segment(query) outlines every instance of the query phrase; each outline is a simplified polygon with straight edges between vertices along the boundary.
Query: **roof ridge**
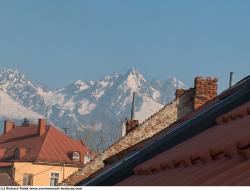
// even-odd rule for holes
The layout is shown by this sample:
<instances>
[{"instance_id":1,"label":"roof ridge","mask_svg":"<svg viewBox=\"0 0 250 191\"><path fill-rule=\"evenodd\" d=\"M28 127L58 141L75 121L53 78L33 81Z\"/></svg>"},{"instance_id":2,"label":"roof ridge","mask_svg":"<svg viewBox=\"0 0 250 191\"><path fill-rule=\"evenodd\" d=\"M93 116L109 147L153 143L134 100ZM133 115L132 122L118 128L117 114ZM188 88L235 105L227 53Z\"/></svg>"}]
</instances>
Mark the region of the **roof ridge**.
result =
<instances>
[{"instance_id":1,"label":"roof ridge","mask_svg":"<svg viewBox=\"0 0 250 191\"><path fill-rule=\"evenodd\" d=\"M51 128L51 127L50 125L46 132L44 136L43 143L42 143L36 158L36 160L39 160L39 157L41 153L41 151L45 143L45 141L46 141L48 136L47 136Z\"/></svg>"}]
</instances>

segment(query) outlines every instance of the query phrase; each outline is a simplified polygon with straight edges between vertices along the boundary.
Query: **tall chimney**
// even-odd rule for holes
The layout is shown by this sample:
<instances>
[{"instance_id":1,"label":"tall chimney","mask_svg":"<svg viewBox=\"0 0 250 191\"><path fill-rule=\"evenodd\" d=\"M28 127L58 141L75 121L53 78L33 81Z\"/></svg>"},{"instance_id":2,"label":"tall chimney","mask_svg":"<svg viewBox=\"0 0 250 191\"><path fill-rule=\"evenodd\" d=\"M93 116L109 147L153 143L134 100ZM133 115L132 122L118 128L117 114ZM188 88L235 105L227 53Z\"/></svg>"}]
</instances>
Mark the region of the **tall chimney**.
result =
<instances>
[{"instance_id":1,"label":"tall chimney","mask_svg":"<svg viewBox=\"0 0 250 191\"><path fill-rule=\"evenodd\" d=\"M194 98L193 109L197 109L198 108L207 102L211 100L217 96L217 78L211 77L196 77L194 81L194 86L195 84L194 91Z\"/></svg>"},{"instance_id":2,"label":"tall chimney","mask_svg":"<svg viewBox=\"0 0 250 191\"><path fill-rule=\"evenodd\" d=\"M38 135L41 136L46 133L46 120L44 119L39 119L38 122Z\"/></svg>"},{"instance_id":3,"label":"tall chimney","mask_svg":"<svg viewBox=\"0 0 250 191\"><path fill-rule=\"evenodd\" d=\"M13 122L9 121L5 121L4 124L4 134L8 133L9 132L15 128L15 124Z\"/></svg>"}]
</instances>

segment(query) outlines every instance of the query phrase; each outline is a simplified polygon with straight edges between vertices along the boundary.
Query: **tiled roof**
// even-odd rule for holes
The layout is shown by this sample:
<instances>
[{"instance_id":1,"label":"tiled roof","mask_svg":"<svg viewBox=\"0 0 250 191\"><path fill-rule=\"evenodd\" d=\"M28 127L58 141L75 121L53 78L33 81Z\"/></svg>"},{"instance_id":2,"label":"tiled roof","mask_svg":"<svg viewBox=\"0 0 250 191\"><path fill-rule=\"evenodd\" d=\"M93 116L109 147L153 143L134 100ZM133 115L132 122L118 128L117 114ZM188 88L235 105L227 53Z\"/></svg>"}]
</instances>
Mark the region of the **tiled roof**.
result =
<instances>
[{"instance_id":1,"label":"tiled roof","mask_svg":"<svg viewBox=\"0 0 250 191\"><path fill-rule=\"evenodd\" d=\"M250 97L250 76L248 76L229 89L225 91L213 100L203 106L199 109L186 116L169 127L163 130L151 139L145 140L141 147L139 143L137 148L134 153L127 155L123 158L119 160L115 163L106 167L103 171L98 173L79 183L76 185L113 185L123 180L127 177L134 175L132 169L138 165L151 158L177 145L198 135L204 131L211 128L215 123L216 118L225 113L245 103ZM230 118L225 120L225 121L230 120Z\"/></svg>"},{"instance_id":2,"label":"tiled roof","mask_svg":"<svg viewBox=\"0 0 250 191\"><path fill-rule=\"evenodd\" d=\"M28 126L29 127L17 127L9 132L0 136L0 161L3 162L17 161L34 162L40 162L61 163L81 165L84 163L84 159L83 155L87 154L88 151L91 155L91 151L80 141L75 140L69 137L54 127L51 126L47 127L46 133L40 136L39 136L37 132L37 128L33 126L32 127ZM81 158L80 162L76 163L71 160L70 154L75 151L81 154ZM22 155L19 161L14 158L14 152L16 148L21 149Z\"/></svg>"},{"instance_id":3,"label":"tiled roof","mask_svg":"<svg viewBox=\"0 0 250 191\"><path fill-rule=\"evenodd\" d=\"M9 132L0 136L0 149L1 153L0 160L3 161L9 161L7 162L14 160L14 152L16 148L23 148L27 150L27 152L22 160L25 161L34 161L36 160L41 148L46 136L46 133L42 136L38 136L37 133L37 128L35 127L16 127L16 128Z\"/></svg>"},{"instance_id":4,"label":"tiled roof","mask_svg":"<svg viewBox=\"0 0 250 191\"><path fill-rule=\"evenodd\" d=\"M250 131L249 127L250 119L250 102L249 102L216 119L217 125L205 131L170 149L134 168L134 175L122 181L118 185L191 185L250 185L250 140Z\"/></svg>"}]
</instances>

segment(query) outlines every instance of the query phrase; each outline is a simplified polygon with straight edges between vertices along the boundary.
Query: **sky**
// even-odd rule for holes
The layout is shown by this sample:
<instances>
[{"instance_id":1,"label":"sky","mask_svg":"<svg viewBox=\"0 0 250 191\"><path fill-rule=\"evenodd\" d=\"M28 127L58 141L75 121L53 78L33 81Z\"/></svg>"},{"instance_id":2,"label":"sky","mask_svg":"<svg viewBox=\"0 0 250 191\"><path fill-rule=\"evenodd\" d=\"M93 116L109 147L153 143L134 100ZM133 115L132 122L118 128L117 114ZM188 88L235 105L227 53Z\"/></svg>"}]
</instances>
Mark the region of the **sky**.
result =
<instances>
[{"instance_id":1,"label":"sky","mask_svg":"<svg viewBox=\"0 0 250 191\"><path fill-rule=\"evenodd\" d=\"M250 73L250 1L245 0L188 0L98 0L44 0L40 1L30 0L0 0L0 68L16 68L25 74L29 79L55 89L65 86L78 79L87 80L97 80L114 71L124 73L133 66L150 79L156 78L164 80L173 76L182 81L188 86L193 86L193 80L195 76L218 76L220 91L228 87L229 72L234 71L234 83Z\"/></svg>"}]
</instances>

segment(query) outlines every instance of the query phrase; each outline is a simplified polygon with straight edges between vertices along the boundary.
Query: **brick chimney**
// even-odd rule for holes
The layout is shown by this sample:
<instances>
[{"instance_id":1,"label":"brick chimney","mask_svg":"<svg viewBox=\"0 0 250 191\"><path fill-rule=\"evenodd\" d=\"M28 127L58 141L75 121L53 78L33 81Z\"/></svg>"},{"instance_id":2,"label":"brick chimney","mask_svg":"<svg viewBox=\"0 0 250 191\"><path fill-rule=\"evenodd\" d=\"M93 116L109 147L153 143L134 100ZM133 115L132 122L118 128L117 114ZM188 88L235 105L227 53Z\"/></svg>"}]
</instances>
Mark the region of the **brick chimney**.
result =
<instances>
[{"instance_id":1,"label":"brick chimney","mask_svg":"<svg viewBox=\"0 0 250 191\"><path fill-rule=\"evenodd\" d=\"M196 109L200 107L207 102L211 100L217 96L217 78L211 77L196 77L194 81L194 94L193 109Z\"/></svg>"},{"instance_id":2,"label":"brick chimney","mask_svg":"<svg viewBox=\"0 0 250 191\"><path fill-rule=\"evenodd\" d=\"M139 120L137 120L131 119L133 120L129 119L126 121L126 135L130 132L132 131L139 126Z\"/></svg>"},{"instance_id":3,"label":"brick chimney","mask_svg":"<svg viewBox=\"0 0 250 191\"><path fill-rule=\"evenodd\" d=\"M38 135L41 136L46 133L46 120L44 119L39 119L38 122Z\"/></svg>"},{"instance_id":4,"label":"brick chimney","mask_svg":"<svg viewBox=\"0 0 250 191\"><path fill-rule=\"evenodd\" d=\"M8 133L9 132L15 128L15 123L10 121L5 121L4 124L4 134Z\"/></svg>"}]
</instances>

